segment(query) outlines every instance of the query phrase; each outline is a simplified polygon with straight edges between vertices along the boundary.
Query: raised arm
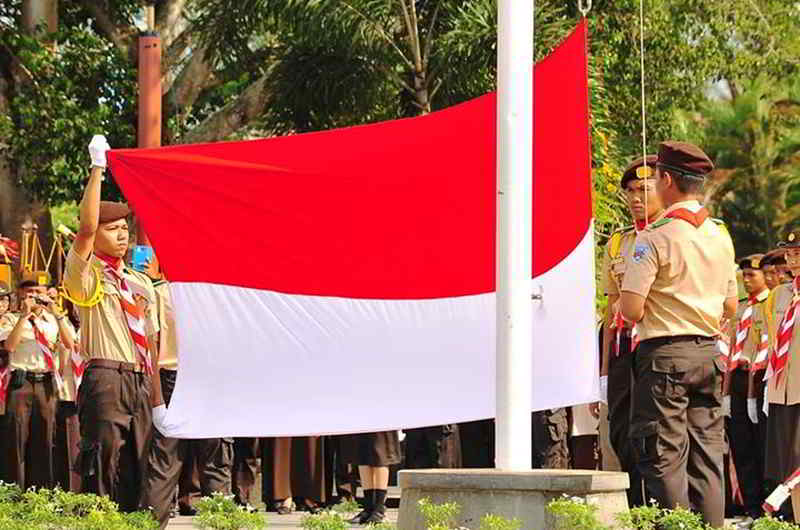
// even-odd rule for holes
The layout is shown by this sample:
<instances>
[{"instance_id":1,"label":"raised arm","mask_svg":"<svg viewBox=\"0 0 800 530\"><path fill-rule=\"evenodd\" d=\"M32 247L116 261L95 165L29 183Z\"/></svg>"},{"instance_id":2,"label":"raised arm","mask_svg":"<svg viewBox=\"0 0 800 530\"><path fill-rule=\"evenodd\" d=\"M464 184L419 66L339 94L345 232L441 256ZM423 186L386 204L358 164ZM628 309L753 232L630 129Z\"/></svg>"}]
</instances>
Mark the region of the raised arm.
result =
<instances>
[{"instance_id":1,"label":"raised arm","mask_svg":"<svg viewBox=\"0 0 800 530\"><path fill-rule=\"evenodd\" d=\"M101 184L104 179L103 175L106 167L106 153L110 148L104 136L95 135L89 145L89 151L92 163L89 179L80 205L80 224L74 244L75 250L82 259L88 260L92 252L95 238L99 223L99 214L101 191Z\"/></svg>"}]
</instances>

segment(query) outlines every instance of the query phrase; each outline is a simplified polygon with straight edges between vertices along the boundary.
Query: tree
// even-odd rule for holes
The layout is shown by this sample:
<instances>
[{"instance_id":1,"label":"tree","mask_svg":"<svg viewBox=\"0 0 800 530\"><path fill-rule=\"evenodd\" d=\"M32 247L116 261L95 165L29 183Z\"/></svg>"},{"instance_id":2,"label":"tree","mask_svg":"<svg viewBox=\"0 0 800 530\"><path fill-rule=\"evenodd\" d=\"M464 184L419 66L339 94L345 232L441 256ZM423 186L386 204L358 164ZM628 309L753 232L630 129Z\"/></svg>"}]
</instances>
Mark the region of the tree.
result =
<instances>
[{"instance_id":1,"label":"tree","mask_svg":"<svg viewBox=\"0 0 800 530\"><path fill-rule=\"evenodd\" d=\"M738 94L735 98L707 101L698 113L681 113L680 121L687 135L703 147L716 162L717 171L712 185L707 191L707 205L728 223L739 256L773 249L783 235L800 222L800 207L795 196L800 190L800 75L776 84L762 77L750 82L737 82Z\"/></svg>"}]
</instances>

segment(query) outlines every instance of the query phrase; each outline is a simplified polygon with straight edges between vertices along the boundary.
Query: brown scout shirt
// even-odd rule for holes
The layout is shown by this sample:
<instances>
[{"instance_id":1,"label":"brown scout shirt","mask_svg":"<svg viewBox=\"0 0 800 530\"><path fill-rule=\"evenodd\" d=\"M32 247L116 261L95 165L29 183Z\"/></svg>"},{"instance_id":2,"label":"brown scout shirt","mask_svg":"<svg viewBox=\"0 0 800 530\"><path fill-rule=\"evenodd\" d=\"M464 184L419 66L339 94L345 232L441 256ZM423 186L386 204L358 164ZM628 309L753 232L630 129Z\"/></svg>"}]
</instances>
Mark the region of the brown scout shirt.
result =
<instances>
[{"instance_id":1,"label":"brown scout shirt","mask_svg":"<svg viewBox=\"0 0 800 530\"><path fill-rule=\"evenodd\" d=\"M626 263L630 258L633 250L636 237L636 232L634 228L630 227L614 233L606 246L606 250L604 254L603 273L603 285L604 291L607 296L620 295L620 289L626 268ZM619 237L618 241L614 240Z\"/></svg>"},{"instance_id":2,"label":"brown scout shirt","mask_svg":"<svg viewBox=\"0 0 800 530\"><path fill-rule=\"evenodd\" d=\"M640 340L669 336L694 335L712 337L719 336L725 298L737 297L736 269L733 245L728 233L709 217L698 229L690 223L680 219L665 218L638 234L634 250L623 281L622 290L645 296L644 317L637 325ZM664 215L681 208L696 212L702 207L694 200L673 204Z\"/></svg>"},{"instance_id":3,"label":"brown scout shirt","mask_svg":"<svg viewBox=\"0 0 800 530\"><path fill-rule=\"evenodd\" d=\"M121 296L117 282L112 276L103 272L105 264L93 255L86 261L81 258L73 248L67 255L64 279L64 286L71 297L81 301L89 301L96 291L97 276L95 271L99 272L104 294L99 303L90 307L77 306L81 327L81 351L85 360L100 359L131 363L137 363L137 354L120 301ZM149 338L159 331L158 317L154 308L156 296L150 279L145 275L121 265L119 270L133 292L144 295L148 302L145 319L145 329Z\"/></svg>"},{"instance_id":4,"label":"brown scout shirt","mask_svg":"<svg viewBox=\"0 0 800 530\"><path fill-rule=\"evenodd\" d=\"M748 370L751 363L755 360L760 342L762 334L768 333L767 321L764 309L764 304L769 296L770 291L766 289L756 297L756 302L753 306L753 310L751 319L752 323L743 346L742 357L742 362L738 369ZM731 330L730 347L731 353L736 342L736 327L748 305L747 301L739 303L736 320L730 323Z\"/></svg>"},{"instance_id":5,"label":"brown scout shirt","mask_svg":"<svg viewBox=\"0 0 800 530\"><path fill-rule=\"evenodd\" d=\"M170 370L177 370L178 366L177 347L177 331L175 325L174 311L168 282L163 280L154 283L154 288L156 295L156 305L158 313L160 330L159 343L159 368Z\"/></svg>"},{"instance_id":6,"label":"brown scout shirt","mask_svg":"<svg viewBox=\"0 0 800 530\"><path fill-rule=\"evenodd\" d=\"M784 405L795 405L800 404L800 322L795 321L792 341L789 349L787 363L780 378L773 376L769 379L767 399L770 403ZM772 292L765 306L773 308L768 317L770 343L772 346L769 354L772 355L776 339L777 328L782 322L793 296L793 289L792 284L779 284Z\"/></svg>"},{"instance_id":7,"label":"brown scout shirt","mask_svg":"<svg viewBox=\"0 0 800 530\"><path fill-rule=\"evenodd\" d=\"M36 340L31 322L26 322L23 326L21 339L15 351L10 354L10 365L12 370L24 370L29 372L42 373L49 372L45 358ZM56 346L59 340L59 331L58 324L54 316L45 311L37 318L38 325L50 344L54 359L55 366L58 366L58 351ZM17 324L19 317L19 313L6 313L0 319L0 341L5 340Z\"/></svg>"}]
</instances>

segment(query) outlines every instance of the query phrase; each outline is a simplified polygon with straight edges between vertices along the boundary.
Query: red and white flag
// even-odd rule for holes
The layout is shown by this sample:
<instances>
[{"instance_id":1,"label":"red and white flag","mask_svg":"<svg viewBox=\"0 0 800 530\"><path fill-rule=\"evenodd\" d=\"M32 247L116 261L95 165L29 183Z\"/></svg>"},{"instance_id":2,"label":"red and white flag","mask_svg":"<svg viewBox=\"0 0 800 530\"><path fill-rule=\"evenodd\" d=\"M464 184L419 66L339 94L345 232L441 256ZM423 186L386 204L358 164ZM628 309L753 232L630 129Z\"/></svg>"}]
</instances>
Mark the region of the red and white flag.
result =
<instances>
[{"instance_id":1,"label":"red and white flag","mask_svg":"<svg viewBox=\"0 0 800 530\"><path fill-rule=\"evenodd\" d=\"M180 373L168 413L171 435L181 437L274 436L390 430L489 418L495 415L495 309L496 97L493 93L427 116L331 131L252 141L110 151L110 168L149 236L170 284L178 330ZM599 394L594 305L593 237L586 46L587 30L584 21L556 51L535 67L532 294L542 292L542 302L534 299L533 410L595 401Z\"/></svg>"},{"instance_id":2,"label":"red and white flag","mask_svg":"<svg viewBox=\"0 0 800 530\"><path fill-rule=\"evenodd\" d=\"M769 495L762 506L765 511L770 514L778 511L782 505L788 498L791 494L791 491L800 484L800 468L798 468L781 484Z\"/></svg>"}]
</instances>

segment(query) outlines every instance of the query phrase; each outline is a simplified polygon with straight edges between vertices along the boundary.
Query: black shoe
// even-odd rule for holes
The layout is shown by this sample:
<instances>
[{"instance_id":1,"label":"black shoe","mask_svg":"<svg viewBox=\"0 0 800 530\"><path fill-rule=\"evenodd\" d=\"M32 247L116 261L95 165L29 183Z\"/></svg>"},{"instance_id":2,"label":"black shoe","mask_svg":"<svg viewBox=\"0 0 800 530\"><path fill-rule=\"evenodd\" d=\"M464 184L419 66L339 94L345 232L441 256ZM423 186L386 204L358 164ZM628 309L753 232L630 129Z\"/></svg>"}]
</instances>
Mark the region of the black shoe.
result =
<instances>
[{"instance_id":1,"label":"black shoe","mask_svg":"<svg viewBox=\"0 0 800 530\"><path fill-rule=\"evenodd\" d=\"M297 504L297 511L304 511L308 512L312 514L317 514L322 511L322 507L311 501L305 501Z\"/></svg>"},{"instance_id":2,"label":"black shoe","mask_svg":"<svg viewBox=\"0 0 800 530\"><path fill-rule=\"evenodd\" d=\"M371 512L367 518L362 524L371 524L375 523L376 524L385 521L386 517L385 512L378 510L374 510L376 511Z\"/></svg>"},{"instance_id":3,"label":"black shoe","mask_svg":"<svg viewBox=\"0 0 800 530\"><path fill-rule=\"evenodd\" d=\"M348 524L354 525L356 524L360 525L365 524L372 514L373 513L365 508L365 509L348 521Z\"/></svg>"},{"instance_id":4,"label":"black shoe","mask_svg":"<svg viewBox=\"0 0 800 530\"><path fill-rule=\"evenodd\" d=\"M194 508L190 505L181 504L179 507L179 514L182 516L195 516L197 513L196 509Z\"/></svg>"}]
</instances>

